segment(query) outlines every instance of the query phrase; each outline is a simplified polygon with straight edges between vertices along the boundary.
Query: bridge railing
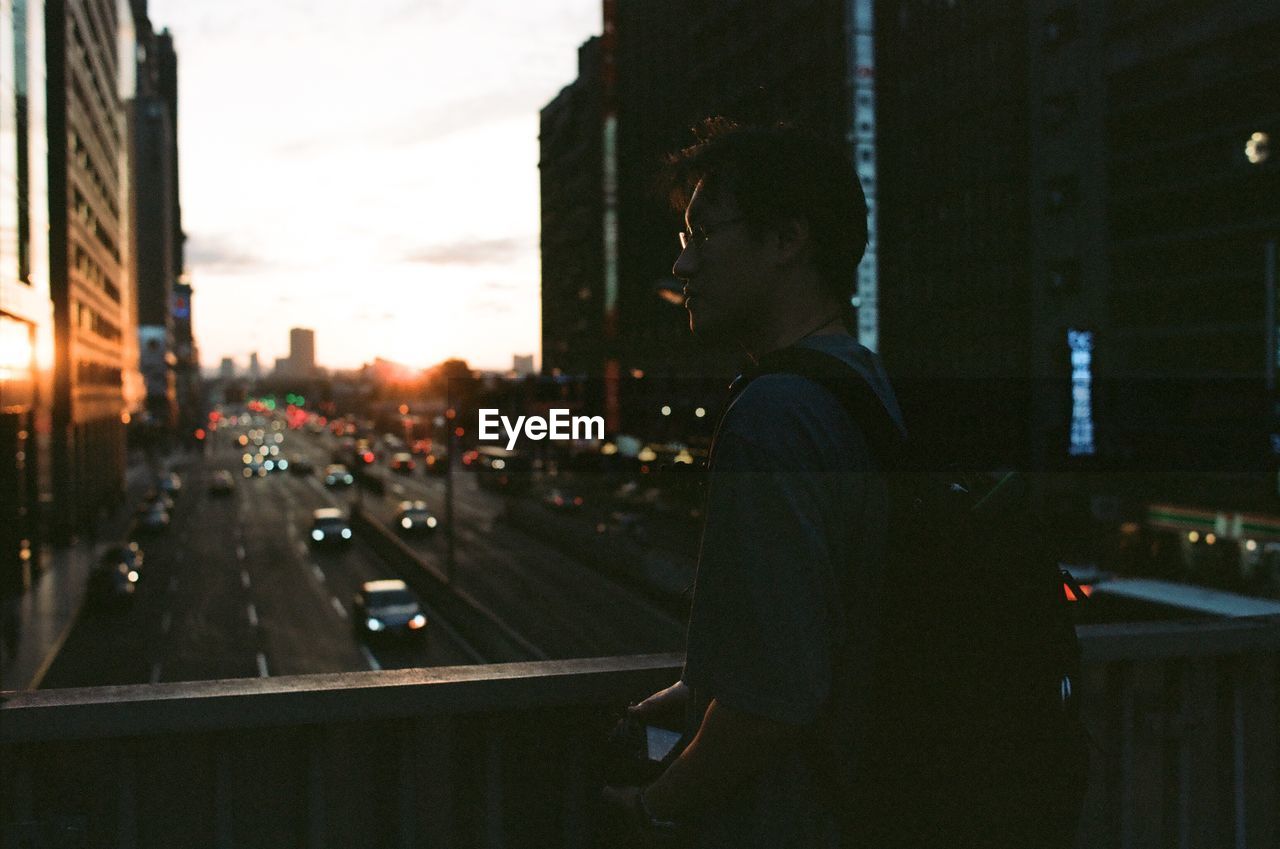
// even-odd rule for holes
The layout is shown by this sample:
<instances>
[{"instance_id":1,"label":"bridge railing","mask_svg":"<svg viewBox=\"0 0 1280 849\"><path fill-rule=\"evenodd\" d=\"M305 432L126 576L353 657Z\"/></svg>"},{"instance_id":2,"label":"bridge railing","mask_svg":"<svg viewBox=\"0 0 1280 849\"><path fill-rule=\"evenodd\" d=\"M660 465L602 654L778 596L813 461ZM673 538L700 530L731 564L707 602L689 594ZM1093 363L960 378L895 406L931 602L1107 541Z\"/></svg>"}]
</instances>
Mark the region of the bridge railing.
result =
<instances>
[{"instance_id":1,"label":"bridge railing","mask_svg":"<svg viewBox=\"0 0 1280 849\"><path fill-rule=\"evenodd\" d=\"M604 770L604 740L620 706L670 683L679 675L680 657L661 655L12 693L0 707L0 801L5 847L119 846L124 847L599 847L596 804ZM1272 847L1280 845L1280 619L1090 626L1083 629L1085 719L1096 741L1081 847Z\"/></svg>"}]
</instances>

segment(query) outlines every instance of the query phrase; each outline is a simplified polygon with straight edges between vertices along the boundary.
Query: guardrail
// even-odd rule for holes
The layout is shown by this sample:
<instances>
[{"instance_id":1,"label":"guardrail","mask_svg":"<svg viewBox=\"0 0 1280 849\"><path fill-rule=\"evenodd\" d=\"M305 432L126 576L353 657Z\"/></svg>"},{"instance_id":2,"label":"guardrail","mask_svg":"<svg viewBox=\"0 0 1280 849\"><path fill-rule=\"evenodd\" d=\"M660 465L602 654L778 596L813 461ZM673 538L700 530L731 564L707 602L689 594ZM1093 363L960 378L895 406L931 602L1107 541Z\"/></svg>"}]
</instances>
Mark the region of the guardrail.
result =
<instances>
[{"instance_id":1,"label":"guardrail","mask_svg":"<svg viewBox=\"0 0 1280 849\"><path fill-rule=\"evenodd\" d=\"M5 846L466 847L596 847L596 801L603 774L602 743L618 707L675 679L680 657L661 655L446 668L14 693L0 707L0 790ZM1083 686L1086 721L1097 740L1080 847L1259 847L1280 846L1280 619L1094 626L1081 629L1086 665Z\"/></svg>"}]
</instances>

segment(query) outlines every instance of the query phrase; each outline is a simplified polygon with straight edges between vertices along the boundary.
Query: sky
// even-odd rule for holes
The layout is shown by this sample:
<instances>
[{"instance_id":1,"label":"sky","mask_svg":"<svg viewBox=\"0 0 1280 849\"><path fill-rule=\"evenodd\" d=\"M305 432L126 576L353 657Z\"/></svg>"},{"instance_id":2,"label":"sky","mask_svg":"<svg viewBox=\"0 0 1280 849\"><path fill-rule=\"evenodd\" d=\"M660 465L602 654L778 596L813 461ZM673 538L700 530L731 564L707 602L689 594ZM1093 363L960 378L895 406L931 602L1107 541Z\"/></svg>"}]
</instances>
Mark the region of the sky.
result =
<instances>
[{"instance_id":1,"label":"sky","mask_svg":"<svg viewBox=\"0 0 1280 849\"><path fill-rule=\"evenodd\" d=\"M538 111L577 76L577 47L601 28L601 0L270 0L149 0L152 27L171 29L178 55L180 192L196 337L204 367L215 367L225 355L244 367L255 350L266 368L287 353L290 327L315 328L317 361L326 367L353 368L378 356L422 368L459 355L476 368L510 369L513 354L540 354Z\"/></svg>"}]
</instances>

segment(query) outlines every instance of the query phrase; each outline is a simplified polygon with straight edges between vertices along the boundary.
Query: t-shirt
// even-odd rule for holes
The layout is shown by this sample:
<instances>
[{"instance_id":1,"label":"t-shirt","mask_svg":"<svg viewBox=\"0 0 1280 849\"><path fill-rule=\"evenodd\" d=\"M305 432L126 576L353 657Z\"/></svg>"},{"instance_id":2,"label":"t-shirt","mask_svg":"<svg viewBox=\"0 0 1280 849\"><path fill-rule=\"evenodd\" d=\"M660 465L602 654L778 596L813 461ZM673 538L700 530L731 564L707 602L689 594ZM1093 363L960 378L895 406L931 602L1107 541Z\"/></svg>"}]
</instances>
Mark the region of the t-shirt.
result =
<instances>
[{"instance_id":1,"label":"t-shirt","mask_svg":"<svg viewBox=\"0 0 1280 849\"><path fill-rule=\"evenodd\" d=\"M815 727L826 714L855 722L862 703L858 682L875 638L874 616L859 603L873 596L882 568L886 518L885 492L863 434L834 396L806 377L769 373L752 381L730 405L718 430L712 456L704 527L690 619L683 679L692 689L690 731L695 730L710 699L737 710L795 726ZM744 785L733 799L697 818L694 843L701 847L806 847L838 845L837 830L810 749L798 745L763 774ZM842 334L809 337L796 344L835 354L871 384L901 428L901 415L878 356ZM837 654L845 672L832 675Z\"/></svg>"}]
</instances>

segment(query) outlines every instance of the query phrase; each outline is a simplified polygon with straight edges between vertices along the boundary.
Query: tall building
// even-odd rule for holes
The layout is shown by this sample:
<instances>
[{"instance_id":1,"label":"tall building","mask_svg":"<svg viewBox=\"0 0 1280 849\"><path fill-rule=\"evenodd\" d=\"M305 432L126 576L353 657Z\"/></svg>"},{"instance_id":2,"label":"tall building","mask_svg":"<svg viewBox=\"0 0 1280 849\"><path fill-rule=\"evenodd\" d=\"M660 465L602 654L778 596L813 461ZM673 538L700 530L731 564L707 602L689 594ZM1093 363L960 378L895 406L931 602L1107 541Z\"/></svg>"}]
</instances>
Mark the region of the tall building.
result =
<instances>
[{"instance_id":1,"label":"tall building","mask_svg":"<svg viewBox=\"0 0 1280 849\"><path fill-rule=\"evenodd\" d=\"M545 373L600 376L605 358L604 345L603 123L602 84L600 63L601 41L597 36L584 43L578 51L579 76L540 111L540 173L542 290L542 362Z\"/></svg>"},{"instance_id":2,"label":"tall building","mask_svg":"<svg viewBox=\"0 0 1280 849\"><path fill-rule=\"evenodd\" d=\"M1276 462L1269 439L1275 432L1274 361L1274 270L1267 262L1280 229L1280 173L1259 142L1276 136L1280 113L1268 82L1280 68L1273 46L1280 35L1280 10L1272 4L1182 6L1173 17L1151 4L1115 4L1101 16L1074 2L945 6L897 0L877 4L882 265L881 332L885 361L908 395L903 404L919 435L952 443L962 455L1002 459L1037 471L1037 497L1049 511L1089 522L1141 517L1151 504L1168 503L1222 511L1275 511ZM951 410L950 416L911 416L911 407Z\"/></svg>"},{"instance_id":3,"label":"tall building","mask_svg":"<svg viewBox=\"0 0 1280 849\"><path fill-rule=\"evenodd\" d=\"M174 331L174 366L175 384L178 403L178 432L183 440L193 441L195 432L207 421L202 380L199 369L199 352L193 331L192 308L193 288L184 278L175 283L171 300L171 309Z\"/></svg>"},{"instance_id":4,"label":"tall building","mask_svg":"<svg viewBox=\"0 0 1280 849\"><path fill-rule=\"evenodd\" d=\"M218 375L221 380L233 380L236 376L236 371L234 361L229 357L223 357L220 363Z\"/></svg>"},{"instance_id":5,"label":"tall building","mask_svg":"<svg viewBox=\"0 0 1280 849\"><path fill-rule=\"evenodd\" d=\"M52 454L56 529L63 537L122 492L125 466L123 372L128 367L126 335L136 333L127 288L132 284L122 264L121 250L123 181L127 155L125 114L119 97L121 25L116 4L110 0L47 0L45 5L50 257L50 287L54 309L55 361L52 418Z\"/></svg>"},{"instance_id":6,"label":"tall building","mask_svg":"<svg viewBox=\"0 0 1280 849\"><path fill-rule=\"evenodd\" d=\"M29 569L40 534L41 506L52 498L50 443L52 387L53 314L49 278L47 146L43 79L45 74L44 19L40 5L20 2L0 4L0 358L0 600L20 593L29 580Z\"/></svg>"},{"instance_id":7,"label":"tall building","mask_svg":"<svg viewBox=\"0 0 1280 849\"><path fill-rule=\"evenodd\" d=\"M176 108L176 58L168 31L156 35L148 18L146 0L132 0L136 39L135 83L127 104L133 165L131 169L130 244L138 285L137 318L142 371L145 382L147 422L166 430L177 426L178 408L174 317L172 311L174 288L182 272L182 237L178 185Z\"/></svg>"},{"instance_id":8,"label":"tall building","mask_svg":"<svg viewBox=\"0 0 1280 849\"><path fill-rule=\"evenodd\" d=\"M307 328L291 328L290 333L290 369L293 375L300 377L313 377L316 369L315 344L315 331Z\"/></svg>"}]
</instances>

